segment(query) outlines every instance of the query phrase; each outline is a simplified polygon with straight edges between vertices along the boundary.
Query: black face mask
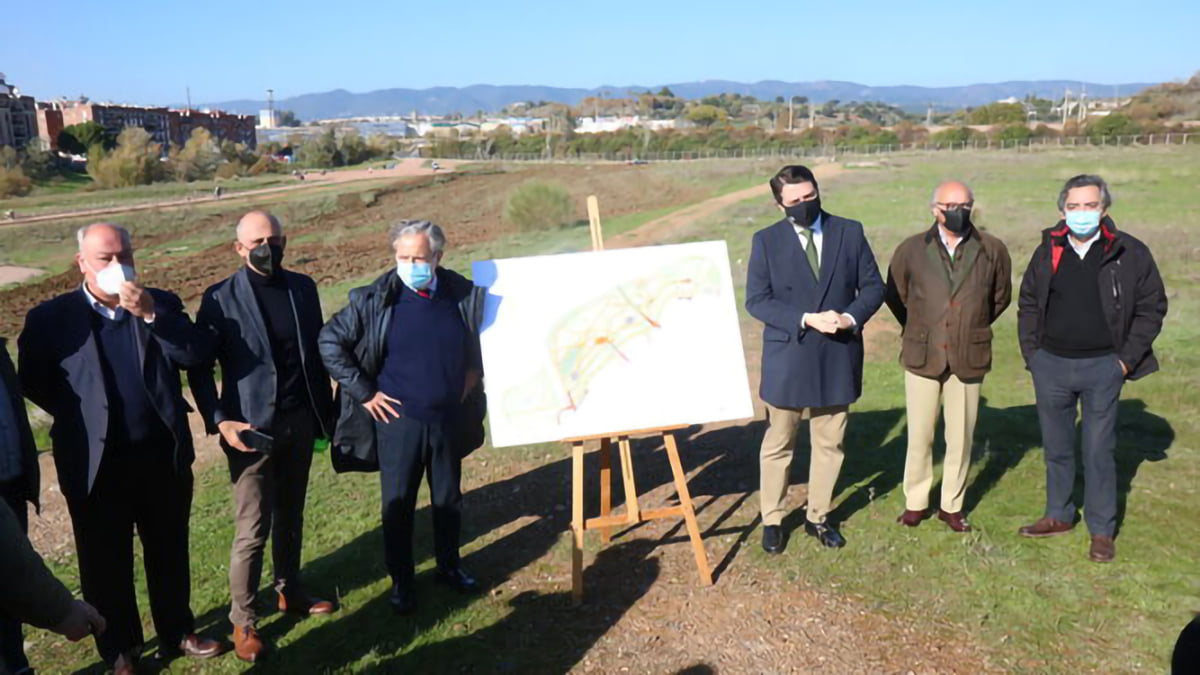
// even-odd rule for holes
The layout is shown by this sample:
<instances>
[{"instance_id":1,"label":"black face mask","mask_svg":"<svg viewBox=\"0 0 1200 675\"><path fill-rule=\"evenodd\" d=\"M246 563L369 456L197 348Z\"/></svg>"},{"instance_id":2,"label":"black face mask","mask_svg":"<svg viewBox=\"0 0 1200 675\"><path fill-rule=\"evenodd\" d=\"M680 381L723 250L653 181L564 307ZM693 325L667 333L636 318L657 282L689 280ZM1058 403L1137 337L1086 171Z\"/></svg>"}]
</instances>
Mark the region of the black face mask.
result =
<instances>
[{"instance_id":1,"label":"black face mask","mask_svg":"<svg viewBox=\"0 0 1200 675\"><path fill-rule=\"evenodd\" d=\"M947 231L953 234L961 234L969 230L972 226L970 209L956 208L954 209L947 209L942 211L945 220L944 225Z\"/></svg>"},{"instance_id":2,"label":"black face mask","mask_svg":"<svg viewBox=\"0 0 1200 675\"><path fill-rule=\"evenodd\" d=\"M785 214L798 226L803 227L810 227L819 217L821 210L821 202L819 197L809 201L800 202L793 205L784 207Z\"/></svg>"},{"instance_id":3,"label":"black face mask","mask_svg":"<svg viewBox=\"0 0 1200 675\"><path fill-rule=\"evenodd\" d=\"M274 277L282 268L282 262L284 253L283 246L278 244L269 244L265 242L250 251L248 258L250 264L254 269L268 277Z\"/></svg>"}]
</instances>

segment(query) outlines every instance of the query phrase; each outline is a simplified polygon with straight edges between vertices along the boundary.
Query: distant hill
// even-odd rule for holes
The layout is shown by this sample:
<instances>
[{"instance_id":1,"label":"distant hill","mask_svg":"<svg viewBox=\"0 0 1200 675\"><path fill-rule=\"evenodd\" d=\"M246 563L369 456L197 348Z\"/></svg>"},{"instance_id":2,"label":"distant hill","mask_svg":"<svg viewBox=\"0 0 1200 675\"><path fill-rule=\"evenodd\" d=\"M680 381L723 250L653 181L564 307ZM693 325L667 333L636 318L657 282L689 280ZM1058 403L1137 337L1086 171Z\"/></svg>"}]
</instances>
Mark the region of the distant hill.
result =
<instances>
[{"instance_id":1,"label":"distant hill","mask_svg":"<svg viewBox=\"0 0 1200 675\"><path fill-rule=\"evenodd\" d=\"M649 90L658 91L662 86L604 86L591 89L524 86L473 85L466 87L438 87L426 89L385 89L362 93L353 93L342 89L321 93L306 94L275 101L276 109L291 110L304 120L359 116L423 114L473 113L478 110L493 112L517 101L553 101L574 105L591 96L622 98ZM1066 88L1078 93L1081 83L1074 81L1016 81L948 87L889 86L874 87L851 82L829 81L798 82L764 81L750 84L730 81L709 80L666 85L678 96L691 99L724 93L738 93L762 100L773 100L777 97L804 96L817 103L835 99L841 101L879 101L911 110L924 110L930 103L942 109L981 105L1014 96L1019 98L1031 94L1052 99L1061 98ZM1154 85L1149 83L1103 84L1082 83L1095 96L1128 95ZM263 100L235 100L203 104L208 107L253 115L266 106Z\"/></svg>"}]
</instances>

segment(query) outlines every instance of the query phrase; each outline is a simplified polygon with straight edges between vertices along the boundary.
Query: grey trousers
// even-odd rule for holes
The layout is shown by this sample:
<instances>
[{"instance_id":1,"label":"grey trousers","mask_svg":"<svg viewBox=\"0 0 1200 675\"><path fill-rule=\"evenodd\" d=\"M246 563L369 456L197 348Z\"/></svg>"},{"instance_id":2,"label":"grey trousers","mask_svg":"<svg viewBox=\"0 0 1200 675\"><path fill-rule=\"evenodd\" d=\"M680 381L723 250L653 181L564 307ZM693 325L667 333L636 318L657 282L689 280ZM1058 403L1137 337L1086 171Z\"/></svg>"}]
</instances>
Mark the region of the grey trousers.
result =
<instances>
[{"instance_id":1,"label":"grey trousers","mask_svg":"<svg viewBox=\"0 0 1200 675\"><path fill-rule=\"evenodd\" d=\"M266 541L272 539L272 565L276 592L287 595L298 590L303 528L303 512L312 457L315 424L310 410L303 408L277 420L272 430L266 431L275 438L271 454L242 452L226 447L233 485L236 526L232 547L229 578L231 593L230 621L235 626L253 625L257 619L255 601L262 572Z\"/></svg>"},{"instance_id":2,"label":"grey trousers","mask_svg":"<svg viewBox=\"0 0 1200 675\"><path fill-rule=\"evenodd\" d=\"M1046 462L1047 496L1045 516L1072 523L1077 509L1072 497L1076 474L1075 455L1077 406L1080 412L1082 436L1082 455L1085 485L1084 500L1084 519L1091 534L1112 536L1115 530L1117 507L1117 482L1115 458L1117 413L1124 377L1118 358L1113 354L1092 358L1063 358L1040 349L1030 360Z\"/></svg>"}]
</instances>

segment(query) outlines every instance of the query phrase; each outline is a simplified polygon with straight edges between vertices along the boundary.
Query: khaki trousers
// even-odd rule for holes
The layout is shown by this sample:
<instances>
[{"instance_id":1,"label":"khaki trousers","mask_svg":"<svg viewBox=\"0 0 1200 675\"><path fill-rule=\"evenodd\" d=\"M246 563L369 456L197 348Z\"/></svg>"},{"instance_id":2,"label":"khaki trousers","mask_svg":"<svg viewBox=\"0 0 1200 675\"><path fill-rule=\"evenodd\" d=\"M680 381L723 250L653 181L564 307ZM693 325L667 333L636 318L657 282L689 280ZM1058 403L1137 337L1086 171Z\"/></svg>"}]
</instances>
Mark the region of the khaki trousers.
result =
<instances>
[{"instance_id":1,"label":"khaki trousers","mask_svg":"<svg viewBox=\"0 0 1200 675\"><path fill-rule=\"evenodd\" d=\"M939 378L926 378L906 371L905 377L908 441L904 478L904 490L907 510L923 510L929 508L929 496L934 476L932 450L939 408L944 406L944 417L946 454L944 459L940 509L949 513L957 513L962 511L970 460L974 429L976 424L982 378L964 381L949 373Z\"/></svg>"},{"instance_id":2,"label":"khaki trousers","mask_svg":"<svg viewBox=\"0 0 1200 675\"><path fill-rule=\"evenodd\" d=\"M807 519L812 523L823 524L831 508L833 492L843 460L843 441L847 422L848 406L794 409L777 407L767 404L768 426L760 451L760 504L764 526L780 526L784 516L790 469L800 422L805 419L809 420L811 451L807 507Z\"/></svg>"}]
</instances>

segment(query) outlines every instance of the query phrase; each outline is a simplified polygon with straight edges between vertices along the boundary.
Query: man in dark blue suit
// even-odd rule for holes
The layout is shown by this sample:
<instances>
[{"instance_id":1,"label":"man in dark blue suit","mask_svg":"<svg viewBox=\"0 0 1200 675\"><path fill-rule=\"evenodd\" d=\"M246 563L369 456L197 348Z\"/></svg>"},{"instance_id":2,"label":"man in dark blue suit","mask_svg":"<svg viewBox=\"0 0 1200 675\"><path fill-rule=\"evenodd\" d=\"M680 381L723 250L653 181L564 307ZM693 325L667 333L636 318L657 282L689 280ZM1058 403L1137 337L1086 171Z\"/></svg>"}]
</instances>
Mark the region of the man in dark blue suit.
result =
<instances>
[{"instance_id":1,"label":"man in dark blue suit","mask_svg":"<svg viewBox=\"0 0 1200 675\"><path fill-rule=\"evenodd\" d=\"M187 419L188 406L181 394L180 369L204 365L211 357L210 341L188 318L177 295L137 284L129 233L116 225L96 224L79 229L77 263L85 278L81 287L31 309L18 341L20 379L26 396L54 418L50 433L59 483L71 514L84 599L107 619L108 629L96 638L100 656L119 674L135 672L144 641L134 586L133 534L135 527L142 544L152 617L164 652L207 658L221 652L219 643L196 636L190 604L188 529L192 491L193 445Z\"/></svg>"},{"instance_id":2,"label":"man in dark blue suit","mask_svg":"<svg viewBox=\"0 0 1200 675\"><path fill-rule=\"evenodd\" d=\"M746 309L764 325L760 396L767 406L769 427L762 444L760 456L760 499L763 524L763 547L769 554L783 551L782 520L792 458L800 420L809 419L811 446L806 532L828 548L844 547L846 541L827 519L843 457L843 442L849 405L861 396L863 364L862 327L881 306L886 290L861 224L822 211L817 180L807 166L785 166L769 182L784 219L754 235L746 288Z\"/></svg>"}]
</instances>

